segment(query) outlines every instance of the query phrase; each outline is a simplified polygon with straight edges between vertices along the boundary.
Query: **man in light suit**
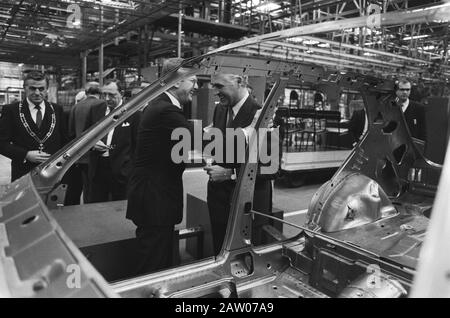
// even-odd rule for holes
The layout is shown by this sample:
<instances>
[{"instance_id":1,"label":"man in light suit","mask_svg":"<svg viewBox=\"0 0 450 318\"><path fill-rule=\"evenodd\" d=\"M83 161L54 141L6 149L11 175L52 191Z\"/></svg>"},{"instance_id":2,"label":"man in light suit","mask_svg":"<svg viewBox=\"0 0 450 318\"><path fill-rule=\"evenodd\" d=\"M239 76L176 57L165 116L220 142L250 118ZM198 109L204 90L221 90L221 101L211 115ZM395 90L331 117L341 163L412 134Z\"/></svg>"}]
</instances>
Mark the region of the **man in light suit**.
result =
<instances>
[{"instance_id":1,"label":"man in light suit","mask_svg":"<svg viewBox=\"0 0 450 318\"><path fill-rule=\"evenodd\" d=\"M63 116L63 111L61 107L46 100L47 96L48 78L42 73L38 71L31 71L26 76L24 80L25 99L15 103L3 106L0 118L0 154L1 154L11 159L11 182L26 174L35 167L46 160L64 146L67 141L67 126Z\"/></svg>"},{"instance_id":2,"label":"man in light suit","mask_svg":"<svg viewBox=\"0 0 450 318\"><path fill-rule=\"evenodd\" d=\"M132 165L132 158L136 143L136 136L139 119L139 112L137 112L120 125L108 132L94 147L89 156L89 164L88 175L90 183L90 187L89 202L99 202L121 200L126 200L127 187ZM121 87L119 82L113 81L108 81L102 88L102 95L106 102L91 107L86 122L87 127L101 120L117 107L122 105Z\"/></svg>"},{"instance_id":3,"label":"man in light suit","mask_svg":"<svg viewBox=\"0 0 450 318\"><path fill-rule=\"evenodd\" d=\"M197 88L197 81L196 76L191 76L175 84L167 91L159 96L148 105L143 112L138 132L136 154L129 188L127 212L126 217L132 220L137 227L136 234L139 256L135 272L136 275L151 272L172 266L174 226L182 221L183 213L183 185L182 176L185 169L185 163L175 163L171 157L172 149L178 141L170 139L172 132L178 128L186 128L193 132L192 124L188 122L183 112L183 107L192 101L192 96ZM182 59L174 58L163 61L162 75L182 64ZM177 71L184 72L185 68Z\"/></svg>"},{"instance_id":4,"label":"man in light suit","mask_svg":"<svg viewBox=\"0 0 450 318\"><path fill-rule=\"evenodd\" d=\"M425 141L427 137L426 134L426 119L425 115L426 111L425 106L417 102L412 101L409 98L411 91L411 83L404 79L400 79L396 84L396 101L398 106L401 107L405 120L410 131L412 137Z\"/></svg>"}]
</instances>

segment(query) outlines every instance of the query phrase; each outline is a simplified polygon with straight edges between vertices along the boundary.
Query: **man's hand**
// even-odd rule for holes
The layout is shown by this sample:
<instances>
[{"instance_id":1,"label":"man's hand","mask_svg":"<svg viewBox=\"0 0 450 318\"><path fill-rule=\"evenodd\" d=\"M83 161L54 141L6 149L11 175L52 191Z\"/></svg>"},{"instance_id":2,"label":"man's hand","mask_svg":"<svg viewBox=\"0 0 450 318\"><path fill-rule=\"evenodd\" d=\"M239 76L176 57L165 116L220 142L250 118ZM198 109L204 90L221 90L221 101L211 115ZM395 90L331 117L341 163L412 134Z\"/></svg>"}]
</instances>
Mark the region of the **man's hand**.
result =
<instances>
[{"instance_id":1,"label":"man's hand","mask_svg":"<svg viewBox=\"0 0 450 318\"><path fill-rule=\"evenodd\" d=\"M203 132L206 133L210 133L210 131L214 128L212 124L209 125L203 128Z\"/></svg>"},{"instance_id":2,"label":"man's hand","mask_svg":"<svg viewBox=\"0 0 450 318\"><path fill-rule=\"evenodd\" d=\"M103 152L107 151L109 148L107 145L100 140L94 145L93 150L94 150L98 151Z\"/></svg>"},{"instance_id":3,"label":"man's hand","mask_svg":"<svg viewBox=\"0 0 450 318\"><path fill-rule=\"evenodd\" d=\"M50 154L37 150L33 150L27 152L25 159L30 162L39 163L46 161L50 156Z\"/></svg>"},{"instance_id":4,"label":"man's hand","mask_svg":"<svg viewBox=\"0 0 450 318\"><path fill-rule=\"evenodd\" d=\"M210 166L206 166L204 169L208 174L210 176L210 180L214 182L221 182L232 179L233 171L233 169L230 169L224 168L218 165L214 165Z\"/></svg>"}]
</instances>

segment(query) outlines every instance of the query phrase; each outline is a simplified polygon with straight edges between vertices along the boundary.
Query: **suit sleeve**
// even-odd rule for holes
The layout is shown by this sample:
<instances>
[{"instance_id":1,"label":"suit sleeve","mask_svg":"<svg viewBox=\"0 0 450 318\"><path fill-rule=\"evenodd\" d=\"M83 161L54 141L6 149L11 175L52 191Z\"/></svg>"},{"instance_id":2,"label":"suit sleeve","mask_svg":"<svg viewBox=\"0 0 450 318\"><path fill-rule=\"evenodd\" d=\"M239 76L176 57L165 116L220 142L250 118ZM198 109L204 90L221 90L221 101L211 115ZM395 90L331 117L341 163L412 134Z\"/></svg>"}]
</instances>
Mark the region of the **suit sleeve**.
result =
<instances>
[{"instance_id":1,"label":"suit sleeve","mask_svg":"<svg viewBox=\"0 0 450 318\"><path fill-rule=\"evenodd\" d=\"M139 111L132 116L131 123L131 147L130 151L131 157L132 162L134 162L135 157L134 159L137 143L137 135L142 113L143 112Z\"/></svg>"},{"instance_id":2,"label":"suit sleeve","mask_svg":"<svg viewBox=\"0 0 450 318\"><path fill-rule=\"evenodd\" d=\"M420 105L419 111L419 118L421 118L421 120L417 123L419 124L418 131L421 140L422 139L425 143L427 140L427 128L426 121L427 115L426 113L427 111L425 107L426 106Z\"/></svg>"},{"instance_id":3,"label":"suit sleeve","mask_svg":"<svg viewBox=\"0 0 450 318\"><path fill-rule=\"evenodd\" d=\"M11 107L4 106L1 113L0 122L0 153L5 156L13 160L22 161L24 160L28 151L27 149L19 146L12 143L13 139L13 128L14 122L19 119L14 117Z\"/></svg>"},{"instance_id":4,"label":"suit sleeve","mask_svg":"<svg viewBox=\"0 0 450 318\"><path fill-rule=\"evenodd\" d=\"M60 126L61 146L62 146L66 145L69 141L70 140L69 137L68 126L69 114L64 112L63 108L59 106L57 106L59 110L60 114L60 116L59 116L61 121Z\"/></svg>"},{"instance_id":5,"label":"suit sleeve","mask_svg":"<svg viewBox=\"0 0 450 318\"><path fill-rule=\"evenodd\" d=\"M68 136L69 140L71 140L75 139L76 134L75 125L75 107L72 107L70 111L69 117L68 128Z\"/></svg>"},{"instance_id":6,"label":"suit sleeve","mask_svg":"<svg viewBox=\"0 0 450 318\"><path fill-rule=\"evenodd\" d=\"M192 122L189 122L181 111L175 110L169 109L171 110L165 110L162 114L162 118L164 126L171 130L173 130L177 128L185 128L189 130L191 136L193 137L194 133L194 127Z\"/></svg>"}]
</instances>

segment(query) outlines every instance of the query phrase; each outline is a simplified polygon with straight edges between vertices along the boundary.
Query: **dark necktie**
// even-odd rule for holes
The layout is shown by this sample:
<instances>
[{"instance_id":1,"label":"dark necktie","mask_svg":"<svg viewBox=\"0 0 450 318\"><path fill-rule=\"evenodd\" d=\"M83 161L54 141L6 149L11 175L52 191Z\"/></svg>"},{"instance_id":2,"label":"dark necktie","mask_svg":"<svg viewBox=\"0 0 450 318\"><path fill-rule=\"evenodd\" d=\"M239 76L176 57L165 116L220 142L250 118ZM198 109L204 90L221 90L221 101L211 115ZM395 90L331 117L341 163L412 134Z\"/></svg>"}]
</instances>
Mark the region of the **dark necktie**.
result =
<instances>
[{"instance_id":1,"label":"dark necktie","mask_svg":"<svg viewBox=\"0 0 450 318\"><path fill-rule=\"evenodd\" d=\"M233 127L232 126L233 118L233 112L231 107L229 107L228 110L228 116L227 123L226 127L229 128Z\"/></svg>"},{"instance_id":2,"label":"dark necktie","mask_svg":"<svg viewBox=\"0 0 450 318\"><path fill-rule=\"evenodd\" d=\"M41 107L39 106L35 106L36 110L37 108L36 119L36 127L37 125L38 129L40 129L42 122L42 116Z\"/></svg>"}]
</instances>

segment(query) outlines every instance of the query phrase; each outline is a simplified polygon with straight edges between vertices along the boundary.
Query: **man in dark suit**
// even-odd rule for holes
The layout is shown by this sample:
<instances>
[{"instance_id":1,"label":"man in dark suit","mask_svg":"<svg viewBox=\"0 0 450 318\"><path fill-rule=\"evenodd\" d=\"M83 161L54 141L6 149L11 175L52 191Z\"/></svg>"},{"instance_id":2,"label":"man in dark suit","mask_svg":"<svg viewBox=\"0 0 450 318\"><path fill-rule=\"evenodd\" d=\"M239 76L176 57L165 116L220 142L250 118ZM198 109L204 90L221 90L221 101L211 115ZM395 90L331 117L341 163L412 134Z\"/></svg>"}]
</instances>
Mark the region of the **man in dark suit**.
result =
<instances>
[{"instance_id":1,"label":"man in dark suit","mask_svg":"<svg viewBox=\"0 0 450 318\"><path fill-rule=\"evenodd\" d=\"M401 108L412 137L419 139L426 142L426 127L425 106L417 102L410 100L409 98L411 91L411 83L404 79L400 79L396 84L396 99L397 105Z\"/></svg>"},{"instance_id":2,"label":"man in dark suit","mask_svg":"<svg viewBox=\"0 0 450 318\"><path fill-rule=\"evenodd\" d=\"M26 98L19 102L3 106L0 118L0 153L5 156L11 159L11 181L14 181L27 173L39 164L47 160L53 154L62 148L67 141L67 126L63 118L63 111L61 107L46 101L48 84L48 79L43 73L36 71L31 71L26 76L24 80L24 89Z\"/></svg>"},{"instance_id":3,"label":"man in dark suit","mask_svg":"<svg viewBox=\"0 0 450 318\"><path fill-rule=\"evenodd\" d=\"M135 160L131 176L128 195L127 218L132 220L137 227L136 235L140 257L135 274L143 274L172 266L173 240L174 225L181 222L183 215L183 186L182 177L185 167L185 163L175 163L171 155L172 149L177 142L170 137L175 128L186 128L192 131L192 127L184 115L182 107L190 102L193 94L197 87L197 81L195 75L179 82L167 91L159 96L147 106L143 112L138 132ZM162 74L182 64L182 59L175 58L166 60L163 65ZM186 71L182 69L177 72Z\"/></svg>"},{"instance_id":4,"label":"man in dark suit","mask_svg":"<svg viewBox=\"0 0 450 318\"><path fill-rule=\"evenodd\" d=\"M100 202L120 200L125 200L127 196L127 185L132 166L132 158L136 143L136 137L139 120L139 114L135 113L129 119L107 133L94 147L89 156L89 164L88 173L90 184L89 202ZM89 127L109 114L114 108L119 107L122 103L122 99L120 83L115 81L108 81L102 88L102 95L106 102L93 105L90 110L86 120L86 126Z\"/></svg>"},{"instance_id":5,"label":"man in dark suit","mask_svg":"<svg viewBox=\"0 0 450 318\"><path fill-rule=\"evenodd\" d=\"M212 76L211 83L219 99L219 105L216 106L214 113L212 126L221 129L223 136L227 136L225 132L226 128L238 129L250 126L256 117L256 113L260 107L256 102L249 94L243 78L239 76L231 74L220 74ZM205 168L209 175L207 200L211 223L214 249L216 255L220 252L223 242L228 222L231 205L231 201L236 183L234 169L238 170L240 166L238 162L226 162L216 164ZM256 179L253 206L253 210L263 213L270 214L272 211L272 185L270 179L258 174ZM256 216L253 223L252 240L254 245L262 243L262 226L267 223L267 219L261 216ZM230 142L225 140L224 145ZM235 156L234 161L238 158Z\"/></svg>"},{"instance_id":6,"label":"man in dark suit","mask_svg":"<svg viewBox=\"0 0 450 318\"><path fill-rule=\"evenodd\" d=\"M404 79L403 79L396 82L395 90L396 96L396 105L401 108L403 114L408 128L412 137L419 139L425 142L427 137L426 130L426 111L425 106L417 102L410 100L409 98L411 90L411 83ZM365 109L355 110L353 113L349 123L349 130L352 134L356 143L359 139L363 132L367 130L367 123Z\"/></svg>"},{"instance_id":7,"label":"man in dark suit","mask_svg":"<svg viewBox=\"0 0 450 318\"><path fill-rule=\"evenodd\" d=\"M81 136L84 131L89 128L86 123L89 113L92 107L103 107L99 105L105 104L104 100L100 99L101 91L98 82L89 82L86 86L85 91L86 97L72 107L69 117L68 131L69 135L69 139L75 139ZM89 202L88 194L89 192L88 167L88 156L86 155L78 160L78 162L71 167L67 174L69 174L68 183L65 200L65 205L72 205L79 204L82 191L84 204Z\"/></svg>"}]
</instances>

